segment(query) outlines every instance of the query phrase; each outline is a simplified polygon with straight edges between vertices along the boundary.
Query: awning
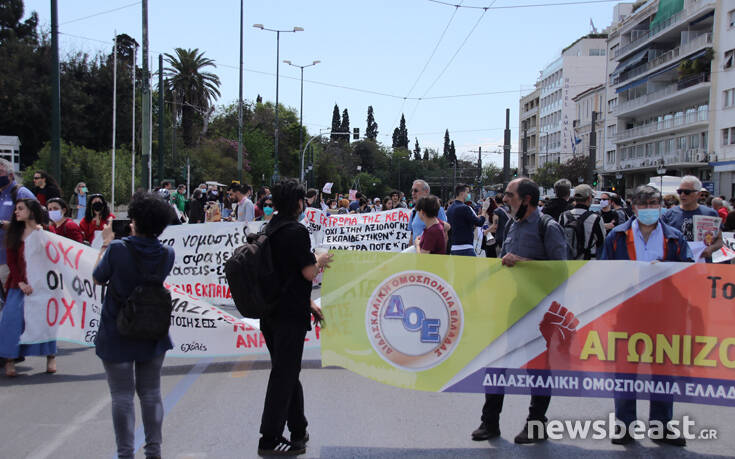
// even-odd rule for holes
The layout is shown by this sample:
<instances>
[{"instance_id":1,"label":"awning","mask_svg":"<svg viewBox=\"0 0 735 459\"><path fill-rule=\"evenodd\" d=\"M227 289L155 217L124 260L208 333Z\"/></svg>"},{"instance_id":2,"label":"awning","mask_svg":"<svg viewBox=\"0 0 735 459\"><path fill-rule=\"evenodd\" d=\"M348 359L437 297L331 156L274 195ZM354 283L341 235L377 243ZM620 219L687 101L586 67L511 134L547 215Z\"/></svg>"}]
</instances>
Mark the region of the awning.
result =
<instances>
[{"instance_id":1,"label":"awning","mask_svg":"<svg viewBox=\"0 0 735 459\"><path fill-rule=\"evenodd\" d=\"M659 7L655 17L650 26L651 30L655 29L657 25L665 21L677 13L683 10L684 4L684 0L659 0Z\"/></svg>"},{"instance_id":2,"label":"awning","mask_svg":"<svg viewBox=\"0 0 735 459\"><path fill-rule=\"evenodd\" d=\"M647 82L649 78L649 76L648 76L641 79L627 84L617 89L616 88L616 93L620 93L627 90L638 86L643 84Z\"/></svg>"},{"instance_id":3,"label":"awning","mask_svg":"<svg viewBox=\"0 0 735 459\"><path fill-rule=\"evenodd\" d=\"M627 60L620 62L616 69L612 73L613 76L633 68L648 59L648 49L643 49L645 50L640 51Z\"/></svg>"},{"instance_id":4,"label":"awning","mask_svg":"<svg viewBox=\"0 0 735 459\"><path fill-rule=\"evenodd\" d=\"M678 61L677 63L673 64L662 69L654 73L650 74L647 78L652 78L667 72L673 69L676 69L679 65Z\"/></svg>"}]
</instances>

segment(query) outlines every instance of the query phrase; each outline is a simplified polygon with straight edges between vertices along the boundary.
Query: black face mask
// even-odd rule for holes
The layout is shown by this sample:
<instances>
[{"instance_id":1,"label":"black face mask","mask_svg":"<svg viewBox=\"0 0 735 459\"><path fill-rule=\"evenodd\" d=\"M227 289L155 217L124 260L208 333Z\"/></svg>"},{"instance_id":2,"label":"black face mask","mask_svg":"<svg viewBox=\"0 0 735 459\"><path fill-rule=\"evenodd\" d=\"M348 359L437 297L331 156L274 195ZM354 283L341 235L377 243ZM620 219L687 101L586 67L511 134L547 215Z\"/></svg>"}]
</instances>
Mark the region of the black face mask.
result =
<instances>
[{"instance_id":1,"label":"black face mask","mask_svg":"<svg viewBox=\"0 0 735 459\"><path fill-rule=\"evenodd\" d=\"M2 188L9 184L10 182L9 176L5 175L7 176L0 176L0 188Z\"/></svg>"},{"instance_id":2,"label":"black face mask","mask_svg":"<svg viewBox=\"0 0 735 459\"><path fill-rule=\"evenodd\" d=\"M528 206L525 204L521 204L521 205L516 213L514 217L516 221L520 221L525 215L527 211Z\"/></svg>"},{"instance_id":3,"label":"black face mask","mask_svg":"<svg viewBox=\"0 0 735 459\"><path fill-rule=\"evenodd\" d=\"M104 205L100 202L95 202L92 206L92 210L96 212L100 212L104 209Z\"/></svg>"}]
</instances>

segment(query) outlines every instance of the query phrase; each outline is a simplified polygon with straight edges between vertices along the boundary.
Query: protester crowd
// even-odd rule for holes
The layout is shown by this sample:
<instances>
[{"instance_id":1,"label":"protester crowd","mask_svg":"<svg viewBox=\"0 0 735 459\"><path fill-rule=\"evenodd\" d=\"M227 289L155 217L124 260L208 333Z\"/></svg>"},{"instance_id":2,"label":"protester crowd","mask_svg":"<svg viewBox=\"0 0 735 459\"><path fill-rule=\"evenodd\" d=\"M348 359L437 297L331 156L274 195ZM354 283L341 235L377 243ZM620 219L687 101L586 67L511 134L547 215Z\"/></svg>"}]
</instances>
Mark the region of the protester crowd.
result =
<instances>
[{"instance_id":1,"label":"protester crowd","mask_svg":"<svg viewBox=\"0 0 735 459\"><path fill-rule=\"evenodd\" d=\"M27 280L23 244L36 230L45 229L78 242L91 244L96 236L102 238L100 253L93 275L96 282L108 285L111 293L105 297L95 351L102 361L112 397L112 415L119 457L133 457L135 427L133 401L136 390L139 395L146 438L145 457L161 457L161 412L160 375L166 351L173 347L168 335L146 340L132 338L121 333L118 315L145 275L163 281L173 267L174 249L162 246L157 238L169 224L230 221L235 222L269 221L265 233L271 237L273 264L283 284L290 284L289 294L280 299L274 315L261 319L261 329L271 356L272 368L267 389L261 427L260 454L303 454L309 437L304 409L304 393L299 378L305 333L310 329L312 314L317 324L322 318L320 309L311 299L311 284L318 271L328 267L332 257L327 253L313 254L307 229L298 223L306 208L317 208L329 214L354 214L409 208L411 239L417 253L500 258L505 270L528 260L561 260L578 259L694 262L695 258L689 246L695 236L694 215L720 217L722 231L735 229L733 202L710 196L696 177L684 176L675 194L662 195L657 188L641 185L625 200L611 192L597 192L584 183L575 187L565 178L554 183L554 198L541 200L539 185L527 178L513 179L502 192L484 199L472 195L467 185L455 186L453 198L444 203L431 193L429 183L420 179L413 181L410 200L397 190L387 196L370 198L360 193L324 197L318 189L306 189L293 179L255 190L247 184L233 183L228 186L201 184L189 194L185 186L165 182L152 193L137 192L127 209L130 236L116 241L112 226L115 216L103 194L91 194L83 181L76 185L70 200L64 200L54 179L43 171L36 171L31 190L16 183L11 163L0 159L0 233L4 246L0 253L0 274L5 302L0 319L0 353L8 377L17 376L15 364L28 356L46 356L46 372L56 373L56 342L21 345L24 297L34 293ZM487 440L501 435L499 420L504 398L503 394L487 394L481 412L481 424L471 435L472 440ZM529 421L545 422L551 396L532 396L526 425L515 438L515 443L531 443L546 440L545 430L531 431ZM617 418L628 424L636 418L636 400L614 399ZM666 422L673 417L673 402L651 401L651 418ZM700 255L707 261L723 243L720 235ZM686 440L673 434L661 441L682 447ZM613 443L624 444L633 441L628 433ZM283 436L285 427L292 432L289 440Z\"/></svg>"}]
</instances>

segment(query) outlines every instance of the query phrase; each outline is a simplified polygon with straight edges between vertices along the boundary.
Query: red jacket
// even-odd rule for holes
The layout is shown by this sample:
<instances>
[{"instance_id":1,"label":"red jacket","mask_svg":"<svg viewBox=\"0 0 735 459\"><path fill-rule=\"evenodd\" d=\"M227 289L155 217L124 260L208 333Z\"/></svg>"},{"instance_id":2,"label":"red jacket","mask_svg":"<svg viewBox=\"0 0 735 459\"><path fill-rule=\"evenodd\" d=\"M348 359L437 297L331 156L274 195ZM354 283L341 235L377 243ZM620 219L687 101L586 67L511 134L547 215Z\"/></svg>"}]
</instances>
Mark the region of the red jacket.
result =
<instances>
[{"instance_id":1,"label":"red jacket","mask_svg":"<svg viewBox=\"0 0 735 459\"><path fill-rule=\"evenodd\" d=\"M80 227L75 222L68 218L67 217L61 225L62 226L57 227L55 222L53 222L49 225L49 229L51 232L80 243L84 242L84 235Z\"/></svg>"},{"instance_id":2,"label":"red jacket","mask_svg":"<svg viewBox=\"0 0 735 459\"><path fill-rule=\"evenodd\" d=\"M24 257L24 242L21 241L19 249L12 249L8 248L6 249L7 259L7 264L9 268L9 275L5 287L6 292L12 288L19 288L19 283L22 282L27 283L26 270L26 263Z\"/></svg>"},{"instance_id":3,"label":"red jacket","mask_svg":"<svg viewBox=\"0 0 735 459\"><path fill-rule=\"evenodd\" d=\"M84 236L84 241L91 244L94 238L95 231L100 231L103 229L105 222L101 222L98 226L93 218L91 222L85 218L80 222L79 226ZM114 214L110 213L108 218L115 218Z\"/></svg>"}]
</instances>

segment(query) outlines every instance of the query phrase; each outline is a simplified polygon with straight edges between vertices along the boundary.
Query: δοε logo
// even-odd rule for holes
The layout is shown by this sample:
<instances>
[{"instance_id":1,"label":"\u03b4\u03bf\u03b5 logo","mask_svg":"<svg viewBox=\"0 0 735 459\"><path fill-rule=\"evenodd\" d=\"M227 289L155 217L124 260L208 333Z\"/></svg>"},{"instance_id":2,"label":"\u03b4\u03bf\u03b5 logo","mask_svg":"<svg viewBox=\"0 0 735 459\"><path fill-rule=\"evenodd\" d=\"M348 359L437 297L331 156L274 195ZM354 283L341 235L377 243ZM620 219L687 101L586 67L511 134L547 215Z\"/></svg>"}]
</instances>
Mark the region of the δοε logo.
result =
<instances>
[{"instance_id":1,"label":"\u03b4\u03bf\u03b5 logo","mask_svg":"<svg viewBox=\"0 0 735 459\"><path fill-rule=\"evenodd\" d=\"M432 273L421 271L406 271L393 275L382 282L374 291L369 301L366 313L366 327L371 344L382 358L397 368L413 371L423 371L437 366L453 352L460 339L463 326L463 312L459 298L450 284L440 277Z\"/></svg>"}]
</instances>

